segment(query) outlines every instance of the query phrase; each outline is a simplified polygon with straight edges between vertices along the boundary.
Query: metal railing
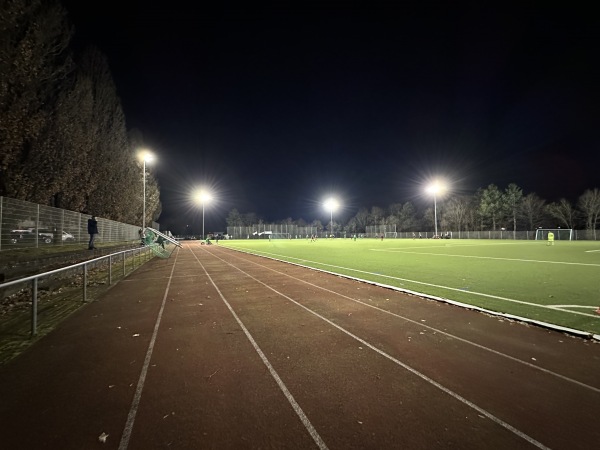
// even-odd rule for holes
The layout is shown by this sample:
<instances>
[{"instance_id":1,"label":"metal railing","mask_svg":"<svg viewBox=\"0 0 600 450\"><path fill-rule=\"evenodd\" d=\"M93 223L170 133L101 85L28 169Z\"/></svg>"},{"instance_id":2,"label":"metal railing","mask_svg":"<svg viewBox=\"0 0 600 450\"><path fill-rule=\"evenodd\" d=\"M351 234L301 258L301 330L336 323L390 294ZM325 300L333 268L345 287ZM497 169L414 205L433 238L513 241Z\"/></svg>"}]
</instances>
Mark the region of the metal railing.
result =
<instances>
[{"instance_id":1,"label":"metal railing","mask_svg":"<svg viewBox=\"0 0 600 450\"><path fill-rule=\"evenodd\" d=\"M49 278L56 275L70 271L75 273L79 269L81 269L82 281L82 303L87 302L88 292L88 286L89 270L90 266L95 267L107 264L107 271L108 285L111 286L113 279L113 264L116 262L122 262L123 277L132 272L154 256L150 248L146 246L143 247L135 248L121 251L82 262L65 267L34 275L0 284L0 292L9 287L21 284L31 283L31 335L34 336L37 331L38 303L38 295L40 280ZM127 273L127 263L129 257L131 265L131 270Z\"/></svg>"}]
</instances>

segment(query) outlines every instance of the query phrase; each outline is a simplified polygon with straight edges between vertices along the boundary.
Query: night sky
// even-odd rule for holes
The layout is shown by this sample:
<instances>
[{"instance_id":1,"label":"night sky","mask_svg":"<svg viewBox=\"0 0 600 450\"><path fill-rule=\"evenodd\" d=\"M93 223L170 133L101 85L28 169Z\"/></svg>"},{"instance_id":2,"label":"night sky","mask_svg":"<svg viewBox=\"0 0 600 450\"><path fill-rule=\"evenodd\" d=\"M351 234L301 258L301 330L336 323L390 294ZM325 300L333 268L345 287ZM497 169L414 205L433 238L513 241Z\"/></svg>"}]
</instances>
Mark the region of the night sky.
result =
<instances>
[{"instance_id":1,"label":"night sky","mask_svg":"<svg viewBox=\"0 0 600 450\"><path fill-rule=\"evenodd\" d=\"M511 181L551 202L563 197L573 201L587 189L600 187L600 61L600 23L592 10L559 4L521 2L495 9L474 2L468 7L456 2L349 2L338 1L198 2L195 7L183 2L86 2L64 1L75 26L75 45L94 44L108 56L129 129L138 128L161 162L154 169L160 183L163 212L159 223L197 222L202 208L192 207L189 198L194 186L209 185L219 199L205 209L207 230L225 230L225 217L231 209L256 213L267 221L286 219L329 220L321 202L332 193L345 205L340 218L352 217L360 207L386 206L411 200L418 206L430 203L422 188L428 180L439 175L449 181L452 193L467 194L493 183L504 189Z\"/></svg>"}]
</instances>

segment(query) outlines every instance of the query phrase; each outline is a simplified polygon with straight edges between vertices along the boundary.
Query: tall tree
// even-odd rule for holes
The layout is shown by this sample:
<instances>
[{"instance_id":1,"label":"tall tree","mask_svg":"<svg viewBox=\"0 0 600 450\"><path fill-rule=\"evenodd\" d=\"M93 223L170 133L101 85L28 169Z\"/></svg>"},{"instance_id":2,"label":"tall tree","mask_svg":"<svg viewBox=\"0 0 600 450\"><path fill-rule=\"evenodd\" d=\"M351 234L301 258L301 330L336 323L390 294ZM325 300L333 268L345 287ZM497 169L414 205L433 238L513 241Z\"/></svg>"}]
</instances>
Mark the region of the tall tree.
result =
<instances>
[{"instance_id":1,"label":"tall tree","mask_svg":"<svg viewBox=\"0 0 600 450\"><path fill-rule=\"evenodd\" d=\"M400 203L393 203L395 204L391 204L388 208L389 215L386 217L385 221L386 225L397 226L395 227L399 228L399 220L400 212L402 208L402 204Z\"/></svg>"},{"instance_id":2,"label":"tall tree","mask_svg":"<svg viewBox=\"0 0 600 450\"><path fill-rule=\"evenodd\" d=\"M242 216L236 208L233 208L229 213L226 219L227 228L228 227L239 227L244 225L243 219Z\"/></svg>"},{"instance_id":3,"label":"tall tree","mask_svg":"<svg viewBox=\"0 0 600 450\"><path fill-rule=\"evenodd\" d=\"M366 233L366 226L369 225L369 216L370 218L369 211L365 208L360 208L356 215L352 218L353 222L353 226L357 233Z\"/></svg>"},{"instance_id":4,"label":"tall tree","mask_svg":"<svg viewBox=\"0 0 600 450\"><path fill-rule=\"evenodd\" d=\"M327 228L322 224L321 220L316 219L311 222L311 226L316 228L317 231L324 230Z\"/></svg>"},{"instance_id":5,"label":"tall tree","mask_svg":"<svg viewBox=\"0 0 600 450\"><path fill-rule=\"evenodd\" d=\"M90 79L82 78L76 70L69 78L69 82L59 94L53 120L53 126L50 139L56 147L58 158L54 163L54 169L53 174L55 178L48 194L52 195L52 206L78 211L85 211L87 192L81 185L81 180L86 178L88 173L93 168L88 164L87 151L93 144L93 137L89 130L92 119L93 99Z\"/></svg>"},{"instance_id":6,"label":"tall tree","mask_svg":"<svg viewBox=\"0 0 600 450\"><path fill-rule=\"evenodd\" d=\"M467 215L469 207L469 200L464 197L460 196L458 197L454 197L446 203L446 210L445 217L448 222L448 226L455 229L460 232L462 231L467 219Z\"/></svg>"},{"instance_id":7,"label":"tall tree","mask_svg":"<svg viewBox=\"0 0 600 450\"><path fill-rule=\"evenodd\" d=\"M578 205L581 212L582 212L586 222L586 229L593 232L594 240L597 240L596 231L600 215L600 190L596 188L592 190L587 190L578 198Z\"/></svg>"},{"instance_id":8,"label":"tall tree","mask_svg":"<svg viewBox=\"0 0 600 450\"><path fill-rule=\"evenodd\" d=\"M373 206L371 209L369 220L369 225L373 225L378 226L383 224L384 222L385 212L381 207Z\"/></svg>"},{"instance_id":9,"label":"tall tree","mask_svg":"<svg viewBox=\"0 0 600 450\"><path fill-rule=\"evenodd\" d=\"M479 206L479 209L483 219L485 219L489 222L491 222L492 228L495 232L498 221L503 217L504 206L502 193L495 184L490 184L487 188L483 189Z\"/></svg>"},{"instance_id":10,"label":"tall tree","mask_svg":"<svg viewBox=\"0 0 600 450\"><path fill-rule=\"evenodd\" d=\"M532 231L539 227L543 221L546 211L545 200L541 199L536 193L530 193L522 199L520 206L520 215L526 222L528 229Z\"/></svg>"},{"instance_id":11,"label":"tall tree","mask_svg":"<svg viewBox=\"0 0 600 450\"><path fill-rule=\"evenodd\" d=\"M45 182L43 175L53 170L51 164L55 162L53 155L47 153L48 148L45 139L59 87L72 66L68 50L71 34L66 11L57 0L4 0L0 7L0 147L2 151L0 159L0 194L26 200L38 200L43 189L38 187Z\"/></svg>"},{"instance_id":12,"label":"tall tree","mask_svg":"<svg viewBox=\"0 0 600 450\"><path fill-rule=\"evenodd\" d=\"M517 219L519 214L519 210L523 197L523 191L515 183L510 183L504 192L503 199L504 205L512 220L513 224L513 233L516 233L517 227Z\"/></svg>"},{"instance_id":13,"label":"tall tree","mask_svg":"<svg viewBox=\"0 0 600 450\"><path fill-rule=\"evenodd\" d=\"M84 52L80 64L81 75L91 80L93 97L92 120L90 127L93 138L93 146L88 149L87 157L91 170L84 181L84 188L88 194L87 209L90 213L118 220L128 217L133 199L139 196L141 183L132 183L132 180L141 179L134 152L130 148L125 123L125 119L106 57L98 49L90 48Z\"/></svg>"},{"instance_id":14,"label":"tall tree","mask_svg":"<svg viewBox=\"0 0 600 450\"><path fill-rule=\"evenodd\" d=\"M255 213L246 213L242 215L243 223L244 226L252 226L258 223L259 222L259 218L257 214Z\"/></svg>"},{"instance_id":15,"label":"tall tree","mask_svg":"<svg viewBox=\"0 0 600 450\"><path fill-rule=\"evenodd\" d=\"M417 219L416 210L414 206L411 202L405 202L399 212L398 219L398 223L399 231L416 231Z\"/></svg>"},{"instance_id":16,"label":"tall tree","mask_svg":"<svg viewBox=\"0 0 600 450\"><path fill-rule=\"evenodd\" d=\"M575 210L570 202L563 198L556 203L552 203L547 206L547 210L550 215L560 221L560 223L570 229L575 228L575 225L577 217L577 211Z\"/></svg>"}]
</instances>

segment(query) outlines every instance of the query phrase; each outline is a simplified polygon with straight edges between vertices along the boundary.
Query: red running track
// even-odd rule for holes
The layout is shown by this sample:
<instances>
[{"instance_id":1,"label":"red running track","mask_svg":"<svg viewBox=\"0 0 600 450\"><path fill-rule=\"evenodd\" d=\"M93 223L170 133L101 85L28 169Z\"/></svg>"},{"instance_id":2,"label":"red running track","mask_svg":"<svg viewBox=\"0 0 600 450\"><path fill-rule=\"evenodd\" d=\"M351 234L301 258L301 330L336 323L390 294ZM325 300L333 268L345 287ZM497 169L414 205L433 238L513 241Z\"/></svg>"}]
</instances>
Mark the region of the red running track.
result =
<instances>
[{"instance_id":1,"label":"red running track","mask_svg":"<svg viewBox=\"0 0 600 450\"><path fill-rule=\"evenodd\" d=\"M600 344L315 271L232 251L218 246L203 246L187 243L168 260L151 260L96 301L82 308L18 358L0 368L0 447L8 449L306 449L310 448L351 449L518 449L523 448L584 449L597 448L600 438L597 416L600 405Z\"/></svg>"}]
</instances>

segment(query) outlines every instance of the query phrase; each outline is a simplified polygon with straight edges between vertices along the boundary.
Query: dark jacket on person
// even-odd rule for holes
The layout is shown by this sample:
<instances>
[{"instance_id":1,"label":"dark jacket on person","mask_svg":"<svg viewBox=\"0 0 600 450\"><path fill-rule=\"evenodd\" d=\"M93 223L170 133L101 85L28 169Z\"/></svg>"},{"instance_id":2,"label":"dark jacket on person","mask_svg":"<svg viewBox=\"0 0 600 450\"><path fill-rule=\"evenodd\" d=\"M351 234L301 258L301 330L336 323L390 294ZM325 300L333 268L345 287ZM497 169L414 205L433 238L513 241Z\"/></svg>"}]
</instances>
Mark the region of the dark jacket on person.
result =
<instances>
[{"instance_id":1,"label":"dark jacket on person","mask_svg":"<svg viewBox=\"0 0 600 450\"><path fill-rule=\"evenodd\" d=\"M96 234L100 233L98 231L97 221L94 215L90 219L88 219L88 234Z\"/></svg>"}]
</instances>

